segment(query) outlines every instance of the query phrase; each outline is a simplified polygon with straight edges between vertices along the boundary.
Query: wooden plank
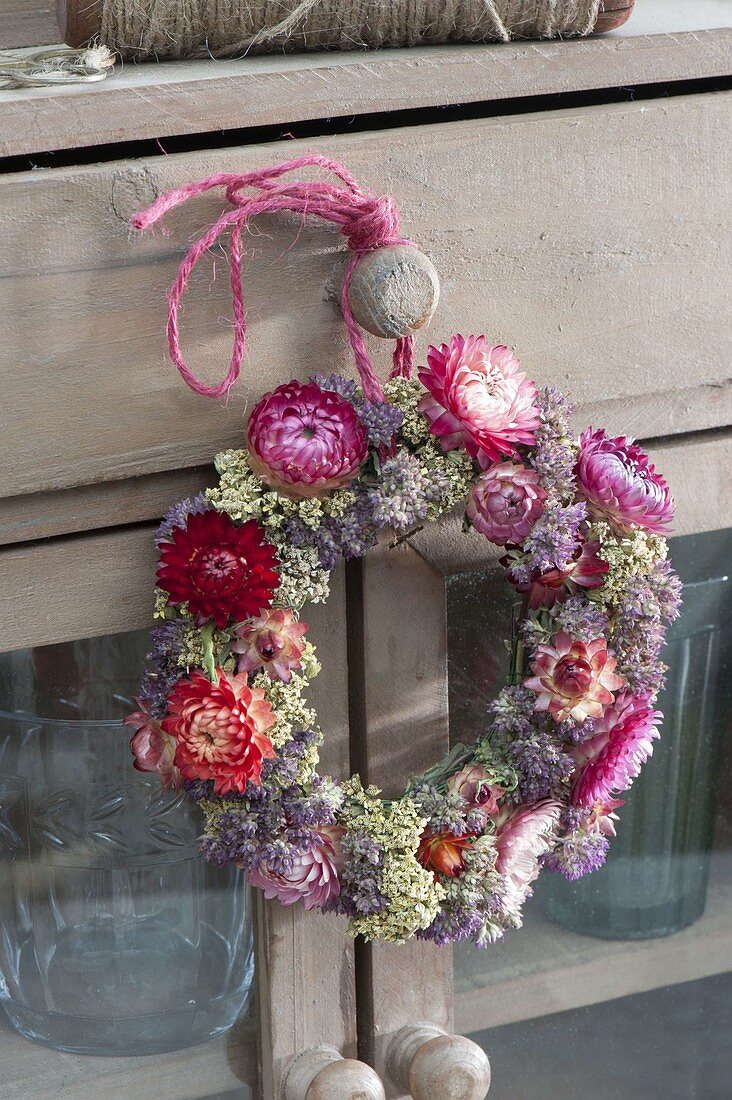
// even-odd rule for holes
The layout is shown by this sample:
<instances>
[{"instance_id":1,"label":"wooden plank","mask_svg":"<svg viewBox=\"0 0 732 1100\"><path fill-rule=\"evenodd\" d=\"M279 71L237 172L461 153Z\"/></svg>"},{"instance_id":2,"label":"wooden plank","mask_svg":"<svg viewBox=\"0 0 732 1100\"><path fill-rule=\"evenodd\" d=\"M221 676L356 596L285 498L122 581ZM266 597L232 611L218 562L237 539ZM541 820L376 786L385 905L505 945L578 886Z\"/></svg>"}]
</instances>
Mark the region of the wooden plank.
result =
<instances>
[{"instance_id":1,"label":"wooden plank","mask_svg":"<svg viewBox=\"0 0 732 1100\"><path fill-rule=\"evenodd\" d=\"M352 691L361 690L357 706L361 716L359 733L364 759L360 771L364 780L382 787L387 797L401 793L409 776L443 755L448 747L446 620L444 580L407 546L391 549L383 547L365 558L362 565L362 619L360 627L363 674L358 685L352 681ZM359 1034L362 1057L376 1068L385 1084L388 1097L406 1099L399 1088L389 1081L386 1065L387 1050L392 1036L407 1023L426 1022L452 1031L452 952L423 941L411 940L403 946L379 942L362 945L359 951L361 994L359 1002ZM358 616L359 608L356 600L349 602L349 616Z\"/></svg>"},{"instance_id":2,"label":"wooden plank","mask_svg":"<svg viewBox=\"0 0 732 1100\"><path fill-rule=\"evenodd\" d=\"M705 915L689 927L668 937L628 942L596 939L568 931L542 918L533 908L527 915L522 931L477 960L469 947L456 950L456 1029L465 1034L632 995L728 972L732 967L732 893L729 858L716 852Z\"/></svg>"},{"instance_id":3,"label":"wooden plank","mask_svg":"<svg viewBox=\"0 0 732 1100\"><path fill-rule=\"evenodd\" d=\"M114 482L87 485L72 489L0 499L0 545L43 539L61 534L76 533L135 523L160 518L172 504L215 483L215 473L211 465L190 470L175 471Z\"/></svg>"},{"instance_id":4,"label":"wooden plank","mask_svg":"<svg viewBox=\"0 0 732 1100\"><path fill-rule=\"evenodd\" d=\"M236 1100L254 1100L257 1081L256 1043L251 1020L244 1020L226 1034L203 1045L160 1056L99 1057L62 1053L31 1042L13 1030L4 1017L0 1022L0 1055L3 1067L2 1100L119 1100L123 1097L150 1098L157 1100L209 1100L213 1096L227 1096L235 1090Z\"/></svg>"},{"instance_id":5,"label":"wooden plank","mask_svg":"<svg viewBox=\"0 0 732 1100\"><path fill-rule=\"evenodd\" d=\"M730 491L730 471L732 467L732 432L721 432L698 438L682 439L649 448L655 467L664 474L675 496L677 507L674 535L683 535L732 527L732 495ZM410 540L410 544L442 575L488 568L496 564L503 551L472 530L466 533L462 528L462 511L458 509L438 523L427 526Z\"/></svg>"},{"instance_id":6,"label":"wooden plank","mask_svg":"<svg viewBox=\"0 0 732 1100\"><path fill-rule=\"evenodd\" d=\"M726 0L705 0L669 12L666 0L645 0L626 27L607 36L583 40L485 45L453 45L362 53L322 53L288 56L249 57L230 61L189 61L139 65L127 64L99 85L0 91L0 155L15 155L123 141L198 133L435 106L496 101L513 98L729 75L732 70L732 36Z\"/></svg>"},{"instance_id":7,"label":"wooden plank","mask_svg":"<svg viewBox=\"0 0 732 1100\"><path fill-rule=\"evenodd\" d=\"M61 38L56 17L54 0L0 0L0 49L7 50L31 46L42 46L59 42Z\"/></svg>"},{"instance_id":8,"label":"wooden plank","mask_svg":"<svg viewBox=\"0 0 732 1100\"><path fill-rule=\"evenodd\" d=\"M616 105L289 143L288 156L316 150L342 159L364 184L393 193L403 209L405 230L424 246L442 275L442 298L429 335L437 341L456 331L488 331L492 338L517 344L525 367L542 381L572 388L583 421L591 418L638 435L665 435L732 422L728 372L730 333L722 321L730 266L731 142L723 140L732 118L732 92L634 104ZM331 230L264 221L247 240L255 259L245 277L251 324L251 363L227 405L193 396L164 360L165 295L187 241L221 209L212 198L200 199L169 218L170 236L129 237L127 217L162 190L221 169L249 170L282 158L282 144L9 176L0 179L0 343L5 459L0 474L0 497L205 464L222 445L242 445L246 404L274 384L324 368L350 371L343 326L326 290L341 243ZM218 280L210 283L211 269L195 277L182 328L186 353L205 378L222 377L229 354L228 294L224 259L217 259ZM386 370L389 348L373 340L378 368Z\"/></svg>"}]
</instances>

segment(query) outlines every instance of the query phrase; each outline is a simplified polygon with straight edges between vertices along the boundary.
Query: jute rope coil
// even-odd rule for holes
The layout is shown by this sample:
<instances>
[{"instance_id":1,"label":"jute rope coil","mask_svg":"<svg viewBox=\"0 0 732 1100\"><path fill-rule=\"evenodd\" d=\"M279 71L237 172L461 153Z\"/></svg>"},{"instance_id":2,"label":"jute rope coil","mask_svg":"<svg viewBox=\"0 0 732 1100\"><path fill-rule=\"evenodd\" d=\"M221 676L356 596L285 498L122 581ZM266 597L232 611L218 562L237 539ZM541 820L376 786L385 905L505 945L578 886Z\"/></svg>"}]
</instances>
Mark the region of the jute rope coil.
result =
<instances>
[{"instance_id":1,"label":"jute rope coil","mask_svg":"<svg viewBox=\"0 0 732 1100\"><path fill-rule=\"evenodd\" d=\"M586 36L593 31L602 0L103 0L100 40L126 57L168 59L184 57L230 57L249 53L333 48L344 49L408 46L424 43L508 41L514 38L548 38Z\"/></svg>"}]
</instances>

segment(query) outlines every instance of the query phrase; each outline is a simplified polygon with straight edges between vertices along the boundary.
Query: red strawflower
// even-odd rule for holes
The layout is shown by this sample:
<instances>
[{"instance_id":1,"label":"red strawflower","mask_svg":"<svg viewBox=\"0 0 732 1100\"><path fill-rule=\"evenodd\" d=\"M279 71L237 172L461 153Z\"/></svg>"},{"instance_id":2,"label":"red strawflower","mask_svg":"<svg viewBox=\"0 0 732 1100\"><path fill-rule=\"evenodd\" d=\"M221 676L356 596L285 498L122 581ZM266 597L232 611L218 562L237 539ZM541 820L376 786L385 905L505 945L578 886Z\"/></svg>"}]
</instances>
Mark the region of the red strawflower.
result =
<instances>
[{"instance_id":1,"label":"red strawflower","mask_svg":"<svg viewBox=\"0 0 732 1100\"><path fill-rule=\"evenodd\" d=\"M232 790L244 791L248 780L259 785L263 760L275 756L272 744L265 732L273 726L276 718L262 688L249 689L247 674L231 675L217 668L218 683L211 683L201 672L193 672L189 678L179 681L168 697L168 714L161 723L164 731L176 738L175 763L184 778L192 780L213 780L215 794L225 794Z\"/></svg>"},{"instance_id":2,"label":"red strawflower","mask_svg":"<svg viewBox=\"0 0 732 1100\"><path fill-rule=\"evenodd\" d=\"M512 569L515 560L520 561L520 552L515 559L511 552L499 560L507 571L506 578L520 593L528 595L528 607L534 611L542 607L552 608L556 602L563 603L569 595L575 593L578 587L592 589L602 587L605 582L605 575L609 569L609 564L599 556L600 542L596 540L580 541L572 559L562 568L555 568L542 573L535 570L528 581L519 581Z\"/></svg>"},{"instance_id":3,"label":"red strawflower","mask_svg":"<svg viewBox=\"0 0 732 1100\"><path fill-rule=\"evenodd\" d=\"M472 846L475 837L469 834L457 835L447 832L434 832L426 831L422 837L416 855L417 860L427 869L446 875L456 877L460 876L465 868L465 862L464 851Z\"/></svg>"},{"instance_id":4,"label":"red strawflower","mask_svg":"<svg viewBox=\"0 0 732 1100\"><path fill-rule=\"evenodd\" d=\"M266 541L263 530L255 520L250 520L238 527L224 512L209 511L188 516L185 527L175 527L170 540L162 546L158 574L158 585L169 593L171 604L187 603L199 626L210 620L219 628L224 628L230 619L239 621L256 616L271 605L274 592L279 582L275 549Z\"/></svg>"}]
</instances>

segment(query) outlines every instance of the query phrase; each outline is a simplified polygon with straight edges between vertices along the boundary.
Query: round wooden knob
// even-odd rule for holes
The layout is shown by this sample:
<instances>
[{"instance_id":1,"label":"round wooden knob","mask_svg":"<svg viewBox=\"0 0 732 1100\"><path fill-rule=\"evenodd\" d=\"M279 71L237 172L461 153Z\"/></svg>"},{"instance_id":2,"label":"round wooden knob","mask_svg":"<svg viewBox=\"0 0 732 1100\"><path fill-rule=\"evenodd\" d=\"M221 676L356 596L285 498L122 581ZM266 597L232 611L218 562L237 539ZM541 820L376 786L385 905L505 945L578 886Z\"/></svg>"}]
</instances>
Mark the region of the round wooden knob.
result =
<instances>
[{"instance_id":1,"label":"round wooden knob","mask_svg":"<svg viewBox=\"0 0 732 1100\"><path fill-rule=\"evenodd\" d=\"M403 1028L394 1038L388 1051L388 1069L393 1081L401 1088L408 1090L414 1100L484 1100L490 1086L491 1078L490 1063L484 1051L476 1044L463 1036L449 1035L440 1029L428 1024L419 1024Z\"/></svg>"},{"instance_id":2,"label":"round wooden knob","mask_svg":"<svg viewBox=\"0 0 732 1100\"><path fill-rule=\"evenodd\" d=\"M386 1100L383 1084L374 1070L363 1062L351 1059L344 1059L337 1049L324 1045L306 1050L292 1060L283 1079L282 1090L283 1100Z\"/></svg>"},{"instance_id":3,"label":"round wooden knob","mask_svg":"<svg viewBox=\"0 0 732 1100\"><path fill-rule=\"evenodd\" d=\"M305 1100L385 1100L385 1092L383 1084L374 1070L363 1062L350 1059L342 1059L332 1063L320 1071L307 1091Z\"/></svg>"},{"instance_id":4,"label":"round wooden knob","mask_svg":"<svg viewBox=\"0 0 732 1100\"><path fill-rule=\"evenodd\" d=\"M376 336L391 339L410 335L429 323L439 300L439 278L431 261L416 248L404 245L382 247L364 255L353 272L350 283L348 299L353 316L361 327Z\"/></svg>"}]
</instances>

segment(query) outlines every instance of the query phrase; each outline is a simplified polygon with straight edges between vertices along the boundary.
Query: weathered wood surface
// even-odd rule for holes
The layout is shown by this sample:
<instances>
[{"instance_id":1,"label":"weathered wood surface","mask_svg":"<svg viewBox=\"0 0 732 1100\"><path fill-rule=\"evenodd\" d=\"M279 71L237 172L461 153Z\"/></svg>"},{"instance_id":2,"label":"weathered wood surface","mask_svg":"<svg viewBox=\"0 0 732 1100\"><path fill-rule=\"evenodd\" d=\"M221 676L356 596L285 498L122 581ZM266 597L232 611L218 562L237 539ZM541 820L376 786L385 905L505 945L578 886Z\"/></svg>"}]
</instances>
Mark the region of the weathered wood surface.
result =
<instances>
[{"instance_id":1,"label":"weathered wood surface","mask_svg":"<svg viewBox=\"0 0 732 1100\"><path fill-rule=\"evenodd\" d=\"M726 432L710 433L708 437L685 439L651 447L650 452L654 464L663 474L671 487L677 506L674 534L681 535L723 529L732 525L732 495L730 491L732 464L732 433ZM427 526L410 540L411 545L439 572L444 575L487 568L495 564L503 552L473 530L465 533L462 529L462 515L457 511L439 523Z\"/></svg>"},{"instance_id":2,"label":"weathered wood surface","mask_svg":"<svg viewBox=\"0 0 732 1100\"><path fill-rule=\"evenodd\" d=\"M731 142L724 140L732 115L732 92L637 104L615 105L291 143L288 155L317 150L340 158L367 186L391 191L403 209L405 230L429 253L441 277L441 301L427 337L436 341L458 331L481 331L517 346L526 369L542 381L571 388L583 423L593 420L646 437L730 423L729 330L723 325L730 266ZM4 460L0 474L0 497L205 464L223 445L242 445L247 404L272 385L322 369L351 370L342 321L325 288L341 251L339 236L325 229L263 222L247 240L254 259L245 277L251 327L251 362L226 406L190 393L164 358L165 295L187 243L221 208L213 198L197 200L168 218L169 234L132 239L126 219L162 190L221 169L248 170L282 158L283 146L275 145L6 176L0 179L0 342ZM207 378L221 377L228 359L230 334L226 260L215 253L218 280L210 283L211 268L194 278L181 329L191 363ZM387 370L387 346L373 341L378 368Z\"/></svg>"},{"instance_id":3,"label":"weathered wood surface","mask_svg":"<svg viewBox=\"0 0 732 1100\"><path fill-rule=\"evenodd\" d=\"M137 1100L210 1100L212 1095L227 1096L233 1092L243 1100L256 1096L257 1074L256 1040L251 1020L242 1021L226 1034L203 1045L159 1056L99 1057L62 1053L31 1042L12 1029L3 1015L0 1025L0 1056L3 1068L2 1085L2 1100L121 1100L128 1097Z\"/></svg>"},{"instance_id":4,"label":"weathered wood surface","mask_svg":"<svg viewBox=\"0 0 732 1100\"><path fill-rule=\"evenodd\" d=\"M355 705L361 728L357 730L365 756L363 780L379 785L388 796L402 792L408 777L442 756L448 747L446 615L444 580L406 545L393 550L383 547L366 557L362 565L362 618L360 625L364 675L361 684L351 685L352 701L355 690L361 694ZM364 1057L375 1066L385 1084L388 1098L407 1096L389 1077L387 1066L389 1044L397 1032L407 1024L424 1021L451 1032L452 1028L452 954L429 943L412 940L401 946L380 942L367 943L360 950L364 982L360 1004L359 1027ZM349 603L349 615L357 617L359 609ZM352 621L349 630L360 628Z\"/></svg>"},{"instance_id":5,"label":"weathered wood surface","mask_svg":"<svg viewBox=\"0 0 732 1100\"><path fill-rule=\"evenodd\" d=\"M54 0L0 0L0 50L7 50L30 46L41 46L59 42L61 37L56 17Z\"/></svg>"},{"instance_id":6,"label":"weathered wood surface","mask_svg":"<svg viewBox=\"0 0 732 1100\"><path fill-rule=\"evenodd\" d=\"M98 484L92 484L55 492L31 494L0 499L0 545L43 539L61 534L79 533L151 520L160 518L171 505L215 483L216 477L214 467L210 464L203 467Z\"/></svg>"},{"instance_id":7,"label":"weathered wood surface","mask_svg":"<svg viewBox=\"0 0 732 1100\"><path fill-rule=\"evenodd\" d=\"M644 0L625 28L604 37L571 41L432 47L350 54L332 53L247 58L229 61L193 61L123 66L100 85L0 91L0 155L26 154L45 150L168 136L427 107L728 75L732 72L732 35L727 0L697 0L692 4L669 5L666 0Z\"/></svg>"}]
</instances>

